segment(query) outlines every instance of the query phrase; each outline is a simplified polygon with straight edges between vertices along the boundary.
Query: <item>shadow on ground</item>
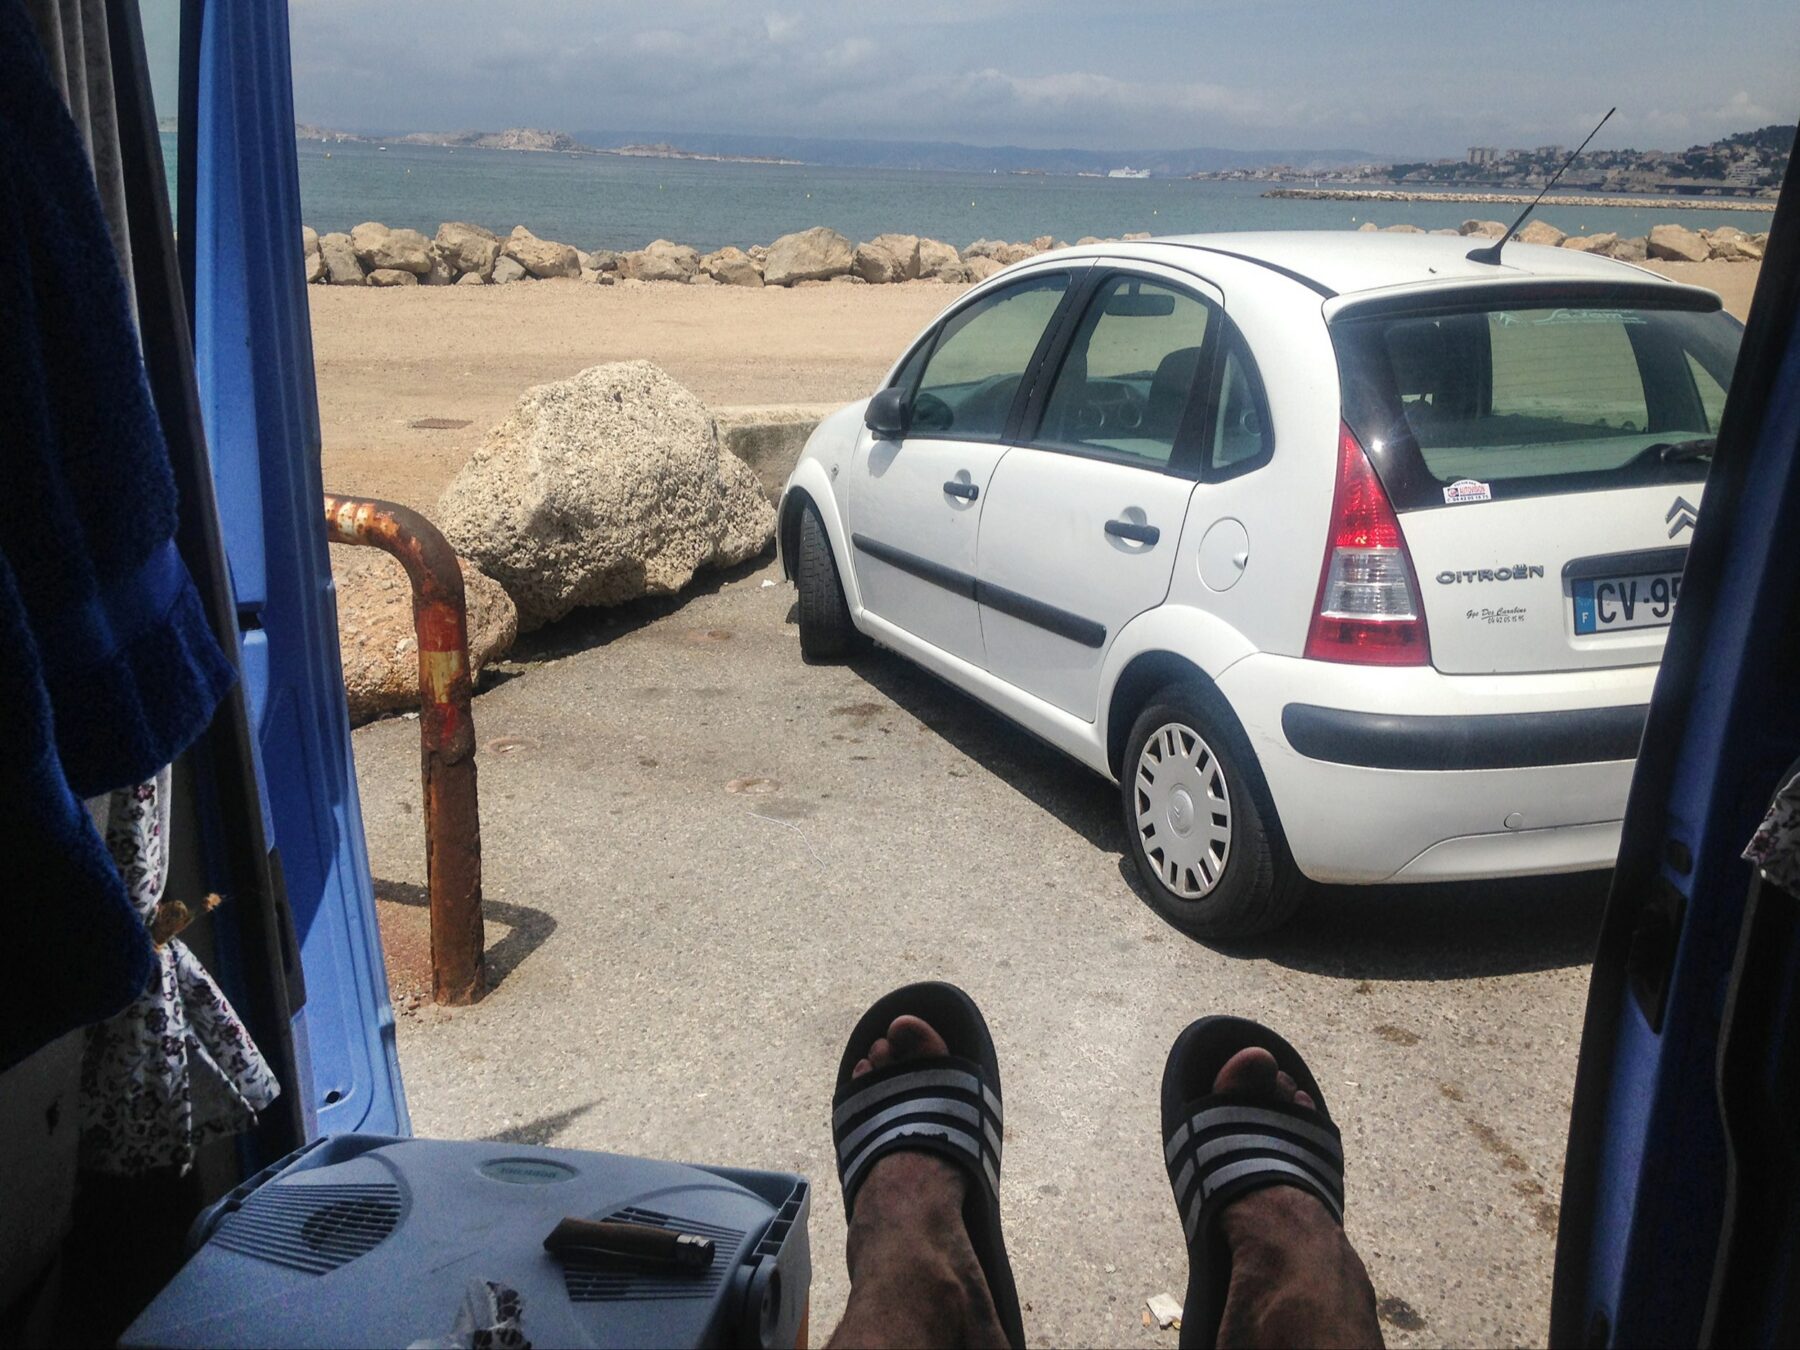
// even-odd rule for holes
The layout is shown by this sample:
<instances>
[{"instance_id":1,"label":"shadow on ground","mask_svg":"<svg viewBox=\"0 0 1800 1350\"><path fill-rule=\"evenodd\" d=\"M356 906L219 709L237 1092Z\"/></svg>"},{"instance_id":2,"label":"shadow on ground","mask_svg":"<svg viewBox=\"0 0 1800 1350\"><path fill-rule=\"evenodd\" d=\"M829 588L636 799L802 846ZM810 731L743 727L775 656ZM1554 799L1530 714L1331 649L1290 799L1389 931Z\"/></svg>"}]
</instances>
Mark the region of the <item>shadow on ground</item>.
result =
<instances>
[{"instance_id":1,"label":"shadow on ground","mask_svg":"<svg viewBox=\"0 0 1800 1350\"><path fill-rule=\"evenodd\" d=\"M1570 967L1591 961L1611 874L1588 874L1471 883L1314 888L1296 920L1279 932L1251 942L1207 944L1228 955L1258 958L1313 974L1353 980L1421 980L1473 978ZM1048 811L1096 847L1118 856L1120 880L1148 905L1148 893L1129 855L1115 788L983 705L890 653L875 651L857 658L850 667L857 676L1038 807Z\"/></svg>"},{"instance_id":2,"label":"shadow on ground","mask_svg":"<svg viewBox=\"0 0 1800 1350\"><path fill-rule=\"evenodd\" d=\"M484 1137L486 1142L539 1146L551 1144L569 1126L599 1105L599 1099L569 1109L537 1118Z\"/></svg>"},{"instance_id":3,"label":"shadow on ground","mask_svg":"<svg viewBox=\"0 0 1800 1350\"><path fill-rule=\"evenodd\" d=\"M381 915L380 931L388 968L390 991L395 998L422 992L428 1000L431 986L429 939L429 895L426 888L414 884L374 878L377 904L388 911ZM484 897L483 912L485 924L505 927L506 935L494 942L490 926L485 954L487 993L492 993L533 952L543 945L557 929L557 919L541 910Z\"/></svg>"},{"instance_id":4,"label":"shadow on ground","mask_svg":"<svg viewBox=\"0 0 1800 1350\"><path fill-rule=\"evenodd\" d=\"M765 567L775 555L772 543L755 557L732 568L704 570L676 595L647 597L616 606L579 609L557 621L518 637L506 660L489 668L502 681L522 673L521 667L559 659L609 644L676 612L696 598L713 595L727 585L748 578ZM483 672L483 689L488 687L489 675Z\"/></svg>"}]
</instances>

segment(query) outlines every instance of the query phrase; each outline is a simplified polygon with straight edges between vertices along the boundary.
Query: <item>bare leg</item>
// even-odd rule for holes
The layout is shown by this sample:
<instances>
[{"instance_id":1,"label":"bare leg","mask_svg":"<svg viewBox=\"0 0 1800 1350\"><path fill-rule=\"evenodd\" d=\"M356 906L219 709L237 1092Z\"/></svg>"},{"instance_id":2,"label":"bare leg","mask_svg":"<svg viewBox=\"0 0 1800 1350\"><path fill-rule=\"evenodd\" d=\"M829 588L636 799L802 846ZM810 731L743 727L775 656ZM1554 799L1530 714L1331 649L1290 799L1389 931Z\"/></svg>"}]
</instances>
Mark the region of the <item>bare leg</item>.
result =
<instances>
[{"instance_id":1,"label":"bare leg","mask_svg":"<svg viewBox=\"0 0 1800 1350\"><path fill-rule=\"evenodd\" d=\"M1006 1339L961 1216L967 1180L957 1168L928 1152L898 1152L876 1163L858 1190L846 1244L851 1291L842 1320L827 1344L830 1350L846 1347L1005 1347ZM855 1078L887 1063L948 1053L944 1041L920 1018L900 1017L853 1070Z\"/></svg>"},{"instance_id":2,"label":"bare leg","mask_svg":"<svg viewBox=\"0 0 1800 1350\"><path fill-rule=\"evenodd\" d=\"M1291 1186L1271 1186L1251 1193L1229 1205L1219 1220L1232 1254L1232 1270L1217 1341L1222 1348L1303 1345L1323 1348L1381 1346L1383 1342L1376 1311L1376 1297L1364 1265L1341 1228L1315 1196ZM1265 1049L1243 1050L1223 1067L1214 1088L1311 1108L1314 1104Z\"/></svg>"}]
</instances>

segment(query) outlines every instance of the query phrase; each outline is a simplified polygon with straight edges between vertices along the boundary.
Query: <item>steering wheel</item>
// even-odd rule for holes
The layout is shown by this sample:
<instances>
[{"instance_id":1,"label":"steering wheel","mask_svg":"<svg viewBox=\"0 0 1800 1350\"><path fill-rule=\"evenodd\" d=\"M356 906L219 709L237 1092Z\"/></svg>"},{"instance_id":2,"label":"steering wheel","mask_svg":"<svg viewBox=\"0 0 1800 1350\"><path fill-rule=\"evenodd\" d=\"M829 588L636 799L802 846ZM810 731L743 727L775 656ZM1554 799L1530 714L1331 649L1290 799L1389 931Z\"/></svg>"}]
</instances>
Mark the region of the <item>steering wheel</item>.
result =
<instances>
[{"instance_id":1,"label":"steering wheel","mask_svg":"<svg viewBox=\"0 0 1800 1350\"><path fill-rule=\"evenodd\" d=\"M998 429L1012 405L1021 377L1013 374L1001 374L987 378L976 386L962 402L957 412L958 425L982 429Z\"/></svg>"}]
</instances>

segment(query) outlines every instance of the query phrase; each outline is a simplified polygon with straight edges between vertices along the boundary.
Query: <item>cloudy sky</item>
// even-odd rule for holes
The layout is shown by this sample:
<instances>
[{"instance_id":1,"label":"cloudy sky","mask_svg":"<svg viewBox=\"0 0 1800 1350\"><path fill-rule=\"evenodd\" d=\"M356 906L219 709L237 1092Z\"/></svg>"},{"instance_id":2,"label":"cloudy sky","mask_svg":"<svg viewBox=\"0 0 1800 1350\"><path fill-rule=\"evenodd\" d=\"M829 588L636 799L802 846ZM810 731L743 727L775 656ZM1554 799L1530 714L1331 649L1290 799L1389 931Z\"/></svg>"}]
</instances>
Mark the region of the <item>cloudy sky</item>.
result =
<instances>
[{"instance_id":1,"label":"cloudy sky","mask_svg":"<svg viewBox=\"0 0 1800 1350\"><path fill-rule=\"evenodd\" d=\"M1247 149L1356 147L1391 156L1460 154L1468 144L1573 144L1615 102L1620 112L1595 145L1675 148L1794 116L1800 109L1800 14L1792 0L1737 0L1715 7L1665 0L994 0L770 0L321 0L290 0L298 119L346 129L397 131L537 126L572 131L711 131L1129 149L1207 145Z\"/></svg>"}]
</instances>

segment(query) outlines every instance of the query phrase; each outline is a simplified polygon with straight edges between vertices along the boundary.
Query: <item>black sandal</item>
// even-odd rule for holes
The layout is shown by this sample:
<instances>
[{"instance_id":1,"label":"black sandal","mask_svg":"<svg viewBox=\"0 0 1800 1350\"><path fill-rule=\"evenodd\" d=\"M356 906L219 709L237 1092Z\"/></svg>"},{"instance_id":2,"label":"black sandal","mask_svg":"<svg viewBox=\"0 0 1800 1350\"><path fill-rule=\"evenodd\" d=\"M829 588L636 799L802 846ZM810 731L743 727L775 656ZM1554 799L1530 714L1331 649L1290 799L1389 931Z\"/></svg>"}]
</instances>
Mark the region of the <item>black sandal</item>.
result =
<instances>
[{"instance_id":1,"label":"black sandal","mask_svg":"<svg viewBox=\"0 0 1800 1350\"><path fill-rule=\"evenodd\" d=\"M878 1000L863 1016L849 1038L837 1076L831 1125L848 1220L860 1185L878 1159L902 1150L933 1152L960 1167L968 1177L963 1221L987 1282L1002 1329L1012 1347L1024 1347L1022 1320L1015 1283L1001 1232L998 1190L1004 1130L999 1070L993 1042L979 1009L965 992L947 983L931 982L906 986ZM892 1063L853 1080L852 1069L900 1015L922 1018L944 1039L949 1055Z\"/></svg>"},{"instance_id":2,"label":"black sandal","mask_svg":"<svg viewBox=\"0 0 1800 1350\"><path fill-rule=\"evenodd\" d=\"M1181 1033L1170 1053L1163 1078L1161 1109L1165 1159L1187 1242L1191 1269L1178 1344L1183 1348L1215 1346L1231 1270L1230 1253L1219 1232L1219 1216L1228 1204L1250 1192L1272 1185L1292 1185L1315 1195L1341 1225L1344 1199L1343 1160L1340 1132L1332 1122L1322 1092L1300 1055L1283 1039L1257 1022L1219 1015L1198 1020ZM1317 1110L1211 1090L1219 1072L1236 1053L1253 1046L1261 1046L1314 1102Z\"/></svg>"}]
</instances>

